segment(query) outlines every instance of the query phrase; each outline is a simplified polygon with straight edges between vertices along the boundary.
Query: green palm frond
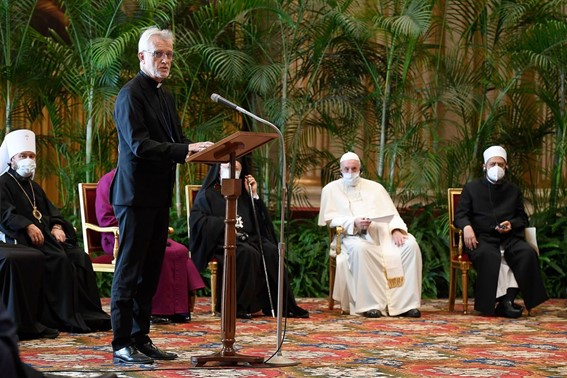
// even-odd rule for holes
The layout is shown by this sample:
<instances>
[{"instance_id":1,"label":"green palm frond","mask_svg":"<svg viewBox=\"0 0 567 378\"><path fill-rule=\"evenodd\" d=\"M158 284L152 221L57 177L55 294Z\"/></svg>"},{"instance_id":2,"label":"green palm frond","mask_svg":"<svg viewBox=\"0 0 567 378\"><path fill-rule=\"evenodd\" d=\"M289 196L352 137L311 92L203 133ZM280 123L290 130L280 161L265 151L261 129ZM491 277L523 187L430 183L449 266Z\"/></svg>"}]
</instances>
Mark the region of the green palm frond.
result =
<instances>
[{"instance_id":1,"label":"green palm frond","mask_svg":"<svg viewBox=\"0 0 567 378\"><path fill-rule=\"evenodd\" d=\"M413 0L408 2L406 1L404 5L407 5L400 14L388 15L380 14L375 17L374 21L378 27L382 28L392 35L410 38L417 38L424 34L428 31L431 23L431 13L432 9L429 1L425 0Z\"/></svg>"}]
</instances>

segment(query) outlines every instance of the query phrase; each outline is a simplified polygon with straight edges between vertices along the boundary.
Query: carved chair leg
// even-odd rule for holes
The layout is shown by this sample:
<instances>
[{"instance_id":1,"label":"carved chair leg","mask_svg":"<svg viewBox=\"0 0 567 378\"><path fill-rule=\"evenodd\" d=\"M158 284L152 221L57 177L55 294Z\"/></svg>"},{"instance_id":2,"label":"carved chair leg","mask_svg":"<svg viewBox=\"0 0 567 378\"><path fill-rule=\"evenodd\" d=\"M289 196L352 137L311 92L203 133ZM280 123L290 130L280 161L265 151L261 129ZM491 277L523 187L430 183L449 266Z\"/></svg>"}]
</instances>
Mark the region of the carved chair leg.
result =
<instances>
[{"instance_id":1,"label":"carved chair leg","mask_svg":"<svg viewBox=\"0 0 567 378\"><path fill-rule=\"evenodd\" d=\"M456 273L456 269L453 267L450 268L449 287L449 311L454 311L455 300L456 296L456 278L455 280Z\"/></svg>"},{"instance_id":2,"label":"carved chair leg","mask_svg":"<svg viewBox=\"0 0 567 378\"><path fill-rule=\"evenodd\" d=\"M331 256L330 255L329 266L329 288L328 305L328 309L333 311L334 305L333 293L335 280L336 264L336 258Z\"/></svg>"},{"instance_id":3,"label":"carved chair leg","mask_svg":"<svg viewBox=\"0 0 567 378\"><path fill-rule=\"evenodd\" d=\"M210 276L211 298L211 315L214 316L216 315L216 311L215 306L216 308L217 292L217 286L218 266L218 262L213 260L208 263L208 267L210 271Z\"/></svg>"},{"instance_id":4,"label":"carved chair leg","mask_svg":"<svg viewBox=\"0 0 567 378\"><path fill-rule=\"evenodd\" d=\"M466 269L462 269L462 276L461 274L462 280L462 288L463 308L463 314L467 315L468 311L468 270Z\"/></svg>"}]
</instances>

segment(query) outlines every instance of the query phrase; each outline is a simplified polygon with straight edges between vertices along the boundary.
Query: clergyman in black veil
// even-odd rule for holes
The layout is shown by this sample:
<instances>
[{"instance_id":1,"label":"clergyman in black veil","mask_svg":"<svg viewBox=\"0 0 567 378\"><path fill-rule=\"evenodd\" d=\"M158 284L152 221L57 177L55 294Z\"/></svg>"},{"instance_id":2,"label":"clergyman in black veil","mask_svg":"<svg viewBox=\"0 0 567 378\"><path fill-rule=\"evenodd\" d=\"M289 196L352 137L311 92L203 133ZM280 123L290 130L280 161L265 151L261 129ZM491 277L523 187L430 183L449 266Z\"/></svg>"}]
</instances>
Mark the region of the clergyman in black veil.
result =
<instances>
[{"instance_id":1,"label":"clergyman in black veil","mask_svg":"<svg viewBox=\"0 0 567 378\"><path fill-rule=\"evenodd\" d=\"M236 298L238 318L250 319L254 313L261 311L266 315L275 314L277 310L278 278L279 265L277 240L272 221L266 206L257 194L257 184L245 159L241 162L237 161L235 169L236 178L242 178L242 190L237 202L236 233ZM198 268L201 272L213 257L219 261L218 290L216 308L218 312L221 308L222 273L224 258L224 242L226 202L221 192L220 178L230 178L230 163L212 165L196 198L190 213L190 247L192 258ZM308 318L310 313L297 305L289 283L287 269L284 278L284 317Z\"/></svg>"}]
</instances>

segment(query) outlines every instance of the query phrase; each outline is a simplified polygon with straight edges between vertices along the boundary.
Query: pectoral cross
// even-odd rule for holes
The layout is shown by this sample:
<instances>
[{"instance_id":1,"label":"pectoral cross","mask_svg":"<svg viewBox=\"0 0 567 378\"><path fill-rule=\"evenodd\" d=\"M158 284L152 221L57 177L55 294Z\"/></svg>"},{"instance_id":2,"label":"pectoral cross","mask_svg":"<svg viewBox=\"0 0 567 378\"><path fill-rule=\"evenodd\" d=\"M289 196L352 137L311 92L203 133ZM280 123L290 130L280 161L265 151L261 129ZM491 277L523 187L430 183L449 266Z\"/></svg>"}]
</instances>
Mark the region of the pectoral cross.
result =
<instances>
[{"instance_id":1,"label":"pectoral cross","mask_svg":"<svg viewBox=\"0 0 567 378\"><path fill-rule=\"evenodd\" d=\"M243 220L241 216L239 215L237 215L235 226L235 228L242 228L244 227L243 222Z\"/></svg>"}]
</instances>

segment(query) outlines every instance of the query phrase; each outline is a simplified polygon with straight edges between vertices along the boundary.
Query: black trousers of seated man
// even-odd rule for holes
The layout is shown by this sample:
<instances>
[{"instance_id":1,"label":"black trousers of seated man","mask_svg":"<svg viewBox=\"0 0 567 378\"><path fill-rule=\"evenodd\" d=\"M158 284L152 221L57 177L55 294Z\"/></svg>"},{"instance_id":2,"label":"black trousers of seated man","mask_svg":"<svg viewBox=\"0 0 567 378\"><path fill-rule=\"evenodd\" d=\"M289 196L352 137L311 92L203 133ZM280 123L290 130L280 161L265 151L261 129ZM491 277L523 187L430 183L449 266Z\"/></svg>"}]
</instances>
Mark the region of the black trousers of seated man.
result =
<instances>
[{"instance_id":1,"label":"black trousers of seated man","mask_svg":"<svg viewBox=\"0 0 567 378\"><path fill-rule=\"evenodd\" d=\"M533 249L525 240L510 237L504 244L504 258L512 271L517 282L526 308L530 310L548 299L540 271L537 253ZM479 243L477 248L472 251L467 251L470 257L477 274L475 289L475 309L485 315L494 315L495 311L497 286L501 261L500 238L481 235L477 236ZM512 301L517 291L511 290L505 298Z\"/></svg>"}]
</instances>

